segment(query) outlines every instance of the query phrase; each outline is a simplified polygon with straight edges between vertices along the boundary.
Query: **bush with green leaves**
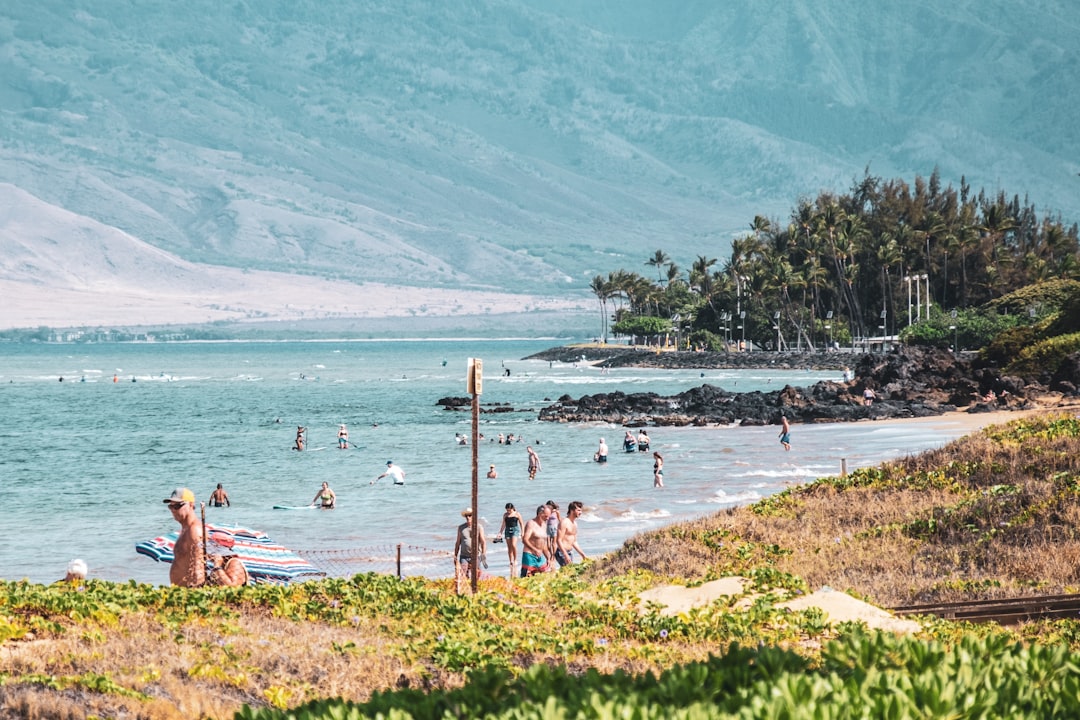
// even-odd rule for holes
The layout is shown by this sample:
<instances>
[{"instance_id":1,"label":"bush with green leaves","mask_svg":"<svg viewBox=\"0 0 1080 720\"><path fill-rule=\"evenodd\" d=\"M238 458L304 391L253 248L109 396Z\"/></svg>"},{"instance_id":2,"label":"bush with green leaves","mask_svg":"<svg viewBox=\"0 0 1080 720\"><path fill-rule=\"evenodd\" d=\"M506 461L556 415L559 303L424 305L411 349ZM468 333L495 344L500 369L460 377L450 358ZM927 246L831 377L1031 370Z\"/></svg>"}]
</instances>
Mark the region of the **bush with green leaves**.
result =
<instances>
[{"instance_id":1,"label":"bush with green leaves","mask_svg":"<svg viewBox=\"0 0 1080 720\"><path fill-rule=\"evenodd\" d=\"M866 632L856 625L847 625L841 637L825 644L819 660L812 661L792 650L766 646L751 648L732 643L724 653L701 662L676 665L660 674L601 673L591 668L580 674L565 666L537 665L517 677L505 669L489 667L471 674L464 688L428 693L410 689L374 694L366 704L322 699L287 711L242 709L235 720L345 720L365 718L513 718L517 720L557 718L592 718L603 720L622 718L782 718L816 720L851 718L977 717L1018 719L1080 716L1080 656L1063 646L1022 645L1005 634L966 634L949 643L898 636L885 632Z\"/></svg>"}]
</instances>

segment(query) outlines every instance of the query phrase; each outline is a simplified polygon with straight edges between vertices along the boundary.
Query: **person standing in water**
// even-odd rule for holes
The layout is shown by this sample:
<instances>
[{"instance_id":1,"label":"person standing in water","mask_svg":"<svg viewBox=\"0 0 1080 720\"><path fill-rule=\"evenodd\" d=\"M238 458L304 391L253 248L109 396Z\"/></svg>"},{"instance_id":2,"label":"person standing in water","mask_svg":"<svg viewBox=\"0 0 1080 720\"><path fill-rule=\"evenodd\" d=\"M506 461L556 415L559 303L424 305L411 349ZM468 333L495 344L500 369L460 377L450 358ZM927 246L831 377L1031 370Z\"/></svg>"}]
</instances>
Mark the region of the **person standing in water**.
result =
<instances>
[{"instance_id":1,"label":"person standing in water","mask_svg":"<svg viewBox=\"0 0 1080 720\"><path fill-rule=\"evenodd\" d=\"M599 463L606 463L608 458L608 447L604 438L602 436L599 441L599 446L594 456L594 460Z\"/></svg>"},{"instance_id":2,"label":"person standing in water","mask_svg":"<svg viewBox=\"0 0 1080 720\"><path fill-rule=\"evenodd\" d=\"M663 458L659 452L655 451L653 452L654 464L653 468L654 474L654 487L664 487L663 478L663 468L664 462Z\"/></svg>"},{"instance_id":3,"label":"person standing in water","mask_svg":"<svg viewBox=\"0 0 1080 720\"><path fill-rule=\"evenodd\" d=\"M232 506L227 492L223 488L222 484L219 482L210 497L210 503L212 507Z\"/></svg>"},{"instance_id":4,"label":"person standing in water","mask_svg":"<svg viewBox=\"0 0 1080 720\"><path fill-rule=\"evenodd\" d=\"M780 442L786 451L790 451L790 426L789 421L785 414L781 414L781 418L782 426L779 435Z\"/></svg>"},{"instance_id":5,"label":"person standing in water","mask_svg":"<svg viewBox=\"0 0 1080 720\"><path fill-rule=\"evenodd\" d=\"M349 446L349 440L348 442L349 434L345 424L339 424L339 431L337 435L339 449L347 449Z\"/></svg>"},{"instance_id":6,"label":"person standing in water","mask_svg":"<svg viewBox=\"0 0 1080 720\"><path fill-rule=\"evenodd\" d=\"M527 446L528 460L528 476L530 481L534 479L537 472L541 470L541 465L540 460L536 452L532 446Z\"/></svg>"},{"instance_id":7,"label":"person standing in water","mask_svg":"<svg viewBox=\"0 0 1080 720\"><path fill-rule=\"evenodd\" d=\"M296 436L294 449L298 451L303 451L306 443L305 440L306 427L298 426Z\"/></svg>"},{"instance_id":8,"label":"person standing in water","mask_svg":"<svg viewBox=\"0 0 1080 720\"><path fill-rule=\"evenodd\" d=\"M394 465L392 461L387 461L387 470L369 484L373 484L384 477L390 476L393 480L394 485L405 485L405 472L399 467Z\"/></svg>"},{"instance_id":9,"label":"person standing in water","mask_svg":"<svg viewBox=\"0 0 1080 720\"><path fill-rule=\"evenodd\" d=\"M317 504L322 509L327 510L336 508L336 495L333 490L329 488L328 483L324 481L316 495L311 502L312 506Z\"/></svg>"}]
</instances>

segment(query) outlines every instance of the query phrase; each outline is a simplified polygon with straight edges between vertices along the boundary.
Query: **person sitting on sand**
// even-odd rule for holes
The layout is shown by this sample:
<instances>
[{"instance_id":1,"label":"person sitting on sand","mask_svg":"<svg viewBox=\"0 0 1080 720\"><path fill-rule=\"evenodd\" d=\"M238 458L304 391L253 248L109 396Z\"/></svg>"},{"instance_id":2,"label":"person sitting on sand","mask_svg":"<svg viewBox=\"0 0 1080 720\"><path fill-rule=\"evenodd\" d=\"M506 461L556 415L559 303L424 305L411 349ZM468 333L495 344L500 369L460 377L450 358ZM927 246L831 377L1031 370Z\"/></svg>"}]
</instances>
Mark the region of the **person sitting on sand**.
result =
<instances>
[{"instance_id":1,"label":"person sitting on sand","mask_svg":"<svg viewBox=\"0 0 1080 720\"><path fill-rule=\"evenodd\" d=\"M242 561L236 555L213 555L211 559L211 569L207 577L206 584L212 586L235 587L247 585L250 579L248 572Z\"/></svg>"}]
</instances>

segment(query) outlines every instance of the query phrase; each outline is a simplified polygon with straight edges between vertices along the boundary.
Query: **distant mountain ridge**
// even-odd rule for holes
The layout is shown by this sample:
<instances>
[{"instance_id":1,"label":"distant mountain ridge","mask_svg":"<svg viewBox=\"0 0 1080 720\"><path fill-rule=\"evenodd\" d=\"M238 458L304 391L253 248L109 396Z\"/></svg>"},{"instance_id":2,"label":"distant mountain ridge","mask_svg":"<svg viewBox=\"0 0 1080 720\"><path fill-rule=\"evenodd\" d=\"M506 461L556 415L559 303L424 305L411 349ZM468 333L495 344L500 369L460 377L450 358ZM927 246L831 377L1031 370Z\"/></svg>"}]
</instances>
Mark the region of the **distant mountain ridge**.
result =
<instances>
[{"instance_id":1,"label":"distant mountain ridge","mask_svg":"<svg viewBox=\"0 0 1080 720\"><path fill-rule=\"evenodd\" d=\"M0 178L46 203L20 226L24 252L33 252L60 211L74 212L190 261L331 278L501 292L586 293L590 277L622 266L637 267L659 247L685 267L698 254L724 256L730 237L745 230L755 214L784 217L798 196L846 187L865 169L884 177L927 175L937 166L944 181L1018 193L1071 221L1080 218L1080 126L1073 117L1080 102L1079 6L1061 1L886 4L789 0L728 3L694 0L673 4L650 0L467 0L463 2L328 0L213 1L124 3L117 0L43 0L0 7ZM101 253L79 260L108 267Z\"/></svg>"}]
</instances>

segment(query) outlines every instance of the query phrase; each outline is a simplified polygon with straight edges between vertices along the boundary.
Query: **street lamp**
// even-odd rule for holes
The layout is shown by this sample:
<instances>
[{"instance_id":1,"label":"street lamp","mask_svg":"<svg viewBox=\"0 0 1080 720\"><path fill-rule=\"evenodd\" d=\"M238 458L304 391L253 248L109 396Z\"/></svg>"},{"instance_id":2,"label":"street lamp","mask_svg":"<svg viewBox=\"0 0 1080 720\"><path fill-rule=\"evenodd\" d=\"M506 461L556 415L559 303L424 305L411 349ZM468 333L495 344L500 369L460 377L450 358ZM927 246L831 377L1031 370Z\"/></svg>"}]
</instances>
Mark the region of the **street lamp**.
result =
<instances>
[{"instance_id":1,"label":"street lamp","mask_svg":"<svg viewBox=\"0 0 1080 720\"><path fill-rule=\"evenodd\" d=\"M776 330L777 338L777 351L779 354L781 347L780 317L780 311L774 311L774 329Z\"/></svg>"},{"instance_id":2,"label":"street lamp","mask_svg":"<svg viewBox=\"0 0 1080 720\"><path fill-rule=\"evenodd\" d=\"M730 350L730 314L725 310L721 315L722 326L724 331L725 345L725 350Z\"/></svg>"},{"instance_id":3,"label":"street lamp","mask_svg":"<svg viewBox=\"0 0 1080 720\"><path fill-rule=\"evenodd\" d=\"M833 310L827 311L825 328L828 332L829 342L828 349L832 349L833 345L832 326L831 322L833 317Z\"/></svg>"},{"instance_id":4,"label":"street lamp","mask_svg":"<svg viewBox=\"0 0 1080 720\"><path fill-rule=\"evenodd\" d=\"M954 336L953 351L958 353L958 343L957 334L958 334L956 321L957 315L957 310L953 309L950 313L953 322L950 326L950 328L953 332Z\"/></svg>"},{"instance_id":5,"label":"street lamp","mask_svg":"<svg viewBox=\"0 0 1080 720\"><path fill-rule=\"evenodd\" d=\"M881 331L882 345L883 354L886 350L886 326L887 310L883 309L880 314L881 323L879 327Z\"/></svg>"},{"instance_id":6,"label":"street lamp","mask_svg":"<svg viewBox=\"0 0 1080 720\"><path fill-rule=\"evenodd\" d=\"M741 332L741 338L740 342L739 351L741 352L745 350L745 311L740 311L739 313L740 323L739 328Z\"/></svg>"}]
</instances>

